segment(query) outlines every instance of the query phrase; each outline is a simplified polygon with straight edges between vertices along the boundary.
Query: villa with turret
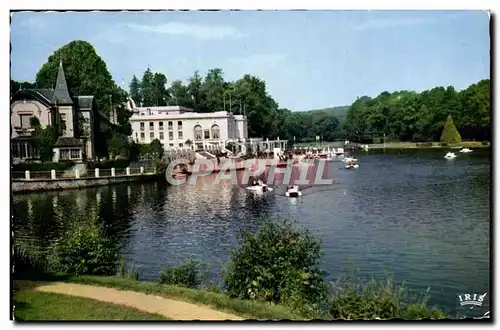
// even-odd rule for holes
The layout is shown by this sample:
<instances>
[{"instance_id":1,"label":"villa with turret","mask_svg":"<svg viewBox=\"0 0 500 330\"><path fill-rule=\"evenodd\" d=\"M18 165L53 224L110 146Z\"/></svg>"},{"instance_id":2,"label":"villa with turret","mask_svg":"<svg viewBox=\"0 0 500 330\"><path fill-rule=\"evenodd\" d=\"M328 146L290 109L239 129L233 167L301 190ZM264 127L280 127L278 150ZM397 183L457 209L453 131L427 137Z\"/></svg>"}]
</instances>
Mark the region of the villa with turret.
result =
<instances>
[{"instance_id":1,"label":"villa with turret","mask_svg":"<svg viewBox=\"0 0 500 330\"><path fill-rule=\"evenodd\" d=\"M51 127L58 138L52 148L52 161L68 160L78 162L95 159L97 138L96 133L103 129L116 126L115 113L110 117L102 113L95 108L94 95L70 95L67 84L62 63L60 61L55 88L51 89L22 89L13 95L11 102L11 152L15 161L40 160L40 151L37 143L39 138L35 134L35 129L32 125L33 117L37 118L42 128Z\"/></svg>"}]
</instances>

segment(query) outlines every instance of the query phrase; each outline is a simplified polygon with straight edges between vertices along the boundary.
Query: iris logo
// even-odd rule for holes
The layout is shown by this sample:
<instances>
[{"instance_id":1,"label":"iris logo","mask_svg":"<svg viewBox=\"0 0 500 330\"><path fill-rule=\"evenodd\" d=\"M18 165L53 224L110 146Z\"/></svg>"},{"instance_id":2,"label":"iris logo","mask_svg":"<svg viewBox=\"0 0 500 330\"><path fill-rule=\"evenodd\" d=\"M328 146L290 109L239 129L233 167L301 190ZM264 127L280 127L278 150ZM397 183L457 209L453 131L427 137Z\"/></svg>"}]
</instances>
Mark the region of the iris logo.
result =
<instances>
[{"instance_id":1,"label":"iris logo","mask_svg":"<svg viewBox=\"0 0 500 330\"><path fill-rule=\"evenodd\" d=\"M487 293L482 294L484 295L478 294L464 294L458 295L460 306L473 306L471 307L478 306L482 306L484 298L486 297Z\"/></svg>"}]
</instances>

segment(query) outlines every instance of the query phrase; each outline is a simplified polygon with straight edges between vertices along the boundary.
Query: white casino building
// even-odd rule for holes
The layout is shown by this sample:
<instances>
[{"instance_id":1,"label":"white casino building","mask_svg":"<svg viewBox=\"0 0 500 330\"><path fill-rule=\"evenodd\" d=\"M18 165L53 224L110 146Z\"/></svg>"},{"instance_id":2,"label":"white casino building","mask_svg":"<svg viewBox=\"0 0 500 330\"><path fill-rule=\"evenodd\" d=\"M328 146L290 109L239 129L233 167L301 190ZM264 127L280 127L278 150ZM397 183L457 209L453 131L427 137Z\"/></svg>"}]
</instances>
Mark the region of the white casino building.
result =
<instances>
[{"instance_id":1,"label":"white casino building","mask_svg":"<svg viewBox=\"0 0 500 330\"><path fill-rule=\"evenodd\" d=\"M235 115L229 112L223 111L208 113L196 113L191 109L179 106L137 107L130 97L127 103L128 110L133 112L130 122L132 127L132 139L140 144L149 143L155 139L159 139L166 149L191 148L195 150L219 148L225 146L228 142L248 139L248 134L247 117L242 115Z\"/></svg>"}]
</instances>

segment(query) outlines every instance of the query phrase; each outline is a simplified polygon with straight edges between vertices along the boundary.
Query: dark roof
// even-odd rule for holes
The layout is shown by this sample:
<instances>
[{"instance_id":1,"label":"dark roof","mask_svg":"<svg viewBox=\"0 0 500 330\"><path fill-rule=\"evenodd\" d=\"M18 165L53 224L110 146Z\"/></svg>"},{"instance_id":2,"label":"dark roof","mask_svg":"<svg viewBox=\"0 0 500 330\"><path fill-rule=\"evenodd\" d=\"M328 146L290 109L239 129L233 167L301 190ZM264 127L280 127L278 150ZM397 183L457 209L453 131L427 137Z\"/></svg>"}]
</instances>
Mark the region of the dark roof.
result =
<instances>
[{"instance_id":1,"label":"dark roof","mask_svg":"<svg viewBox=\"0 0 500 330\"><path fill-rule=\"evenodd\" d=\"M47 99L48 101L52 102L52 101L54 97L54 90L52 89L35 89L34 92L37 92Z\"/></svg>"},{"instance_id":2,"label":"dark roof","mask_svg":"<svg viewBox=\"0 0 500 330\"><path fill-rule=\"evenodd\" d=\"M93 106L93 102L94 96L78 96L73 98L75 102L78 106L78 109L83 110L92 110Z\"/></svg>"},{"instance_id":3,"label":"dark roof","mask_svg":"<svg viewBox=\"0 0 500 330\"><path fill-rule=\"evenodd\" d=\"M73 103L69 94L66 81L62 63L62 61L60 61L59 67L53 99L53 103L60 105L72 105Z\"/></svg>"},{"instance_id":4,"label":"dark roof","mask_svg":"<svg viewBox=\"0 0 500 330\"><path fill-rule=\"evenodd\" d=\"M73 137L59 137L55 144L52 146L57 147L58 147L65 146L63 147L79 146L83 146L83 144L80 140Z\"/></svg>"}]
</instances>

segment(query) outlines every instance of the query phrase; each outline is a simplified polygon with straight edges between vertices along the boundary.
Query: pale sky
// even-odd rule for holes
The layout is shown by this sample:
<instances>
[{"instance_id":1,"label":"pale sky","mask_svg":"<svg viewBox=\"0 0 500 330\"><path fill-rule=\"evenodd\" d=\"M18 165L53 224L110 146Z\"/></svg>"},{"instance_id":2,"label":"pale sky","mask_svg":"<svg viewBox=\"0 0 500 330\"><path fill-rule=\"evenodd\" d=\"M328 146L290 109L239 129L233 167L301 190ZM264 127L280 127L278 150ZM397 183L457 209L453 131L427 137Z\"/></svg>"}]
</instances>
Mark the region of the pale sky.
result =
<instances>
[{"instance_id":1,"label":"pale sky","mask_svg":"<svg viewBox=\"0 0 500 330\"><path fill-rule=\"evenodd\" d=\"M490 42L488 13L480 11L230 11L206 12L187 11L183 12L80 12L54 13L26 12L13 14L11 28L11 73L14 80L33 81L39 68L56 49L73 40L89 41L106 63L116 82L121 85L124 80L126 89L134 73L140 78L148 66L155 72L163 72L170 82L177 79L186 80L197 69L202 75L212 68L223 68L225 80L235 80L248 73L264 79L270 93L280 106L295 110L303 110L351 104L359 95L375 96L384 91L409 90L419 91L437 86L453 86L459 90L490 76Z\"/></svg>"}]
</instances>

